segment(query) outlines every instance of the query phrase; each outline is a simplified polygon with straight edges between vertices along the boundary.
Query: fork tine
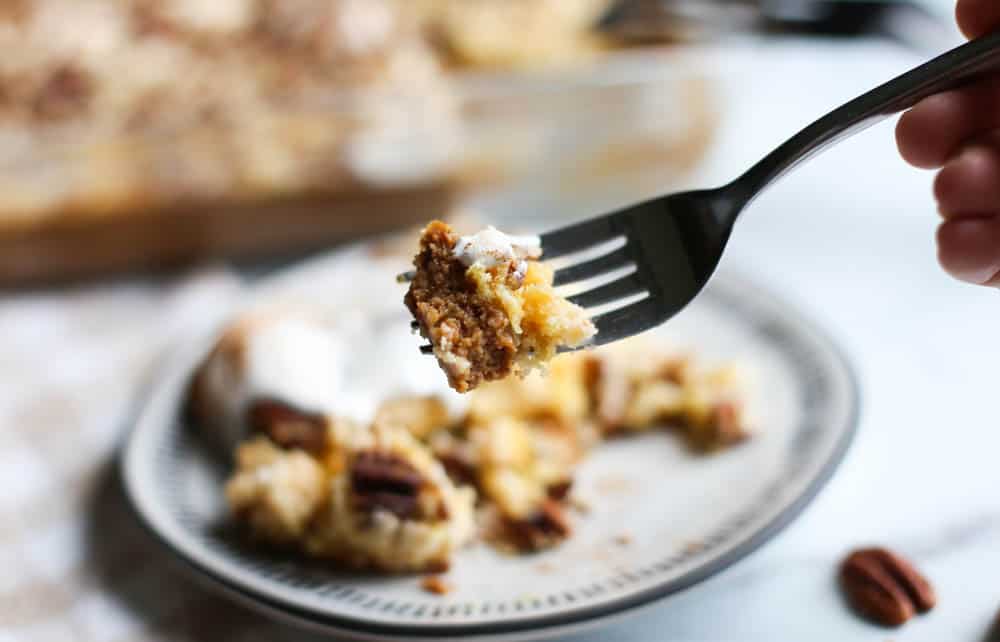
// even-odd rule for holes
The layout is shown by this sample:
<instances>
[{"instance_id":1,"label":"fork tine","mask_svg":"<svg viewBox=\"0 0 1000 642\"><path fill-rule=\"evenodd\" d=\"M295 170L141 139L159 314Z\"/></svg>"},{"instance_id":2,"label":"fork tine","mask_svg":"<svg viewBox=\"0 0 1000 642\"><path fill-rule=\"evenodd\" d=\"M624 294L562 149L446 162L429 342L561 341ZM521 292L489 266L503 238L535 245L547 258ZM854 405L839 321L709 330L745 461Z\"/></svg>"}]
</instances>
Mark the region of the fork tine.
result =
<instances>
[{"instance_id":1,"label":"fork tine","mask_svg":"<svg viewBox=\"0 0 1000 642\"><path fill-rule=\"evenodd\" d=\"M592 345L603 345L649 329L661 323L664 319L663 309L658 300L651 296L634 303L597 316L592 319L597 329Z\"/></svg>"},{"instance_id":2,"label":"fork tine","mask_svg":"<svg viewBox=\"0 0 1000 642\"><path fill-rule=\"evenodd\" d=\"M621 228L618 216L610 215L587 220L540 236L543 258L547 260L590 248L613 239L624 234L625 230Z\"/></svg>"},{"instance_id":3,"label":"fork tine","mask_svg":"<svg viewBox=\"0 0 1000 642\"><path fill-rule=\"evenodd\" d=\"M627 245L594 259L565 267L556 271L554 275L554 285L559 286L598 276L605 273L628 265L632 261L631 250Z\"/></svg>"},{"instance_id":4,"label":"fork tine","mask_svg":"<svg viewBox=\"0 0 1000 642\"><path fill-rule=\"evenodd\" d=\"M637 271L611 282L587 291L568 297L568 301L585 308L592 307L645 292L646 288L638 272Z\"/></svg>"}]
</instances>

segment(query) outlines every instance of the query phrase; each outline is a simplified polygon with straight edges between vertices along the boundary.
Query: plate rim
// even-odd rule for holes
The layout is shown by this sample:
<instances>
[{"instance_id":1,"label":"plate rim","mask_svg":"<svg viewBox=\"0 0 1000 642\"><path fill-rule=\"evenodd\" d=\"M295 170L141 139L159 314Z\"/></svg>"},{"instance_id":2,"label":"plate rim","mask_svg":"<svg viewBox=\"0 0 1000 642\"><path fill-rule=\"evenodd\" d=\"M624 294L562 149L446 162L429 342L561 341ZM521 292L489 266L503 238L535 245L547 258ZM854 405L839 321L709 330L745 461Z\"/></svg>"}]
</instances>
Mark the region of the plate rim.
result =
<instances>
[{"instance_id":1,"label":"plate rim","mask_svg":"<svg viewBox=\"0 0 1000 642\"><path fill-rule=\"evenodd\" d=\"M803 327L827 350L841 372L846 386L848 408L838 437L823 462L797 495L766 523L756 529L726 552L672 579L631 594L591 606L583 606L560 613L533 616L527 615L491 622L447 624L386 624L345 615L322 613L266 595L252 586L245 586L199 563L158 530L137 495L131 454L140 423L151 405L160 377L155 379L153 392L143 402L137 419L118 452L118 466L130 509L142 526L194 575L225 595L268 614L317 630L363 639L423 640L464 638L481 639L503 639L528 634L533 638L550 636L595 626L609 619L627 616L698 584L724 571L753 553L775 537L801 515L829 482L847 455L858 431L863 404L859 378L845 350L824 327L794 305L747 277L730 273L713 276L712 281L724 281L723 288L738 287L763 295L798 326ZM261 285L270 285L300 268L311 268L331 255L303 262L255 284L254 290L259 291Z\"/></svg>"}]
</instances>

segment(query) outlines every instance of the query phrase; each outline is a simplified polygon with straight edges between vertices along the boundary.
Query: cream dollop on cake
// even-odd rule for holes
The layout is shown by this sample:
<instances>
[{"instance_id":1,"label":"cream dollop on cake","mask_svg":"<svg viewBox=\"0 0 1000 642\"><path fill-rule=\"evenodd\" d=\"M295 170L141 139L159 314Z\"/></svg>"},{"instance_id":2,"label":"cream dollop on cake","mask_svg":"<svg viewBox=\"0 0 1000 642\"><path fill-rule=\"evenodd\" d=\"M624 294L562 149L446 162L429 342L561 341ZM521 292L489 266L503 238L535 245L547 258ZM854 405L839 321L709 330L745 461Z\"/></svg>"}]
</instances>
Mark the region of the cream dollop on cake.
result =
<instances>
[{"instance_id":1,"label":"cream dollop on cake","mask_svg":"<svg viewBox=\"0 0 1000 642\"><path fill-rule=\"evenodd\" d=\"M168 18L184 27L197 31L225 34L248 28L255 18L255 4L250 0L215 0L209 3L202 0L175 0L165 4L160 9Z\"/></svg>"},{"instance_id":2,"label":"cream dollop on cake","mask_svg":"<svg viewBox=\"0 0 1000 642\"><path fill-rule=\"evenodd\" d=\"M491 225L473 235L461 236L456 242L453 254L465 266L479 265L485 268L489 268L514 261L526 263L526 259L537 259L542 255L539 236L516 236L505 234Z\"/></svg>"},{"instance_id":3,"label":"cream dollop on cake","mask_svg":"<svg viewBox=\"0 0 1000 642\"><path fill-rule=\"evenodd\" d=\"M253 414L263 402L279 402L279 406L312 416L335 414L361 423L371 422L384 399L409 395L435 395L443 398L451 409L459 413L464 405L460 396L450 391L433 361L424 359L399 359L399 355L413 353L415 340L406 323L405 310L394 311L395 323L372 323L395 297L391 268L386 270L386 292L372 287L352 299L352 305L331 314L280 306L244 314L228 326L198 369L190 388L190 408L200 425L225 452L231 453L236 444L260 427L263 417L258 413L255 427ZM343 270L344 281L368 278L349 267Z\"/></svg>"},{"instance_id":4,"label":"cream dollop on cake","mask_svg":"<svg viewBox=\"0 0 1000 642\"><path fill-rule=\"evenodd\" d=\"M330 392L339 388L342 375L340 366L344 349L334 333L316 324L300 318L287 317L270 324L249 336L245 386L247 393L286 399L295 404L307 408L324 409L330 402Z\"/></svg>"}]
</instances>

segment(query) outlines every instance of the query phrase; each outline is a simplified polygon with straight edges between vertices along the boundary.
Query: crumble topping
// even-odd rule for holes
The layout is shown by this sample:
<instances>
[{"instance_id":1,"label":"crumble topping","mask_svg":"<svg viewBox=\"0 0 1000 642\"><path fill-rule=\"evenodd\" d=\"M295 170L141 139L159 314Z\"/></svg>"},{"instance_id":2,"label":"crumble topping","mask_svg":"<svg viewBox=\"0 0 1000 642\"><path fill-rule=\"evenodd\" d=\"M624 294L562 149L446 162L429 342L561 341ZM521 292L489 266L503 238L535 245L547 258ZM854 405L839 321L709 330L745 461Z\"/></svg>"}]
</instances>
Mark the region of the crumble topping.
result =
<instances>
[{"instance_id":1,"label":"crumble topping","mask_svg":"<svg viewBox=\"0 0 1000 642\"><path fill-rule=\"evenodd\" d=\"M260 538L278 544L293 543L304 534L313 515L319 507L324 495L323 468L318 462L302 451L284 450L261 436L242 445L237 452L237 471L226 485L225 494L232 511Z\"/></svg>"},{"instance_id":2,"label":"crumble topping","mask_svg":"<svg viewBox=\"0 0 1000 642\"><path fill-rule=\"evenodd\" d=\"M416 275L405 298L405 303L420 324L421 333L429 339L452 387L461 393L471 389L483 381L502 378L513 371L518 344L514 328L506 311L482 293L467 276L467 267L453 257L458 238L445 223L437 221L427 226L422 234L419 253L415 259ZM499 278L514 278L511 272L504 270Z\"/></svg>"},{"instance_id":3,"label":"crumble topping","mask_svg":"<svg viewBox=\"0 0 1000 642\"><path fill-rule=\"evenodd\" d=\"M460 0L456 2L428 3L428 29L453 64L464 66L508 68L519 68L565 64L590 58L609 44L593 29L612 3L608 0Z\"/></svg>"},{"instance_id":4,"label":"crumble topping","mask_svg":"<svg viewBox=\"0 0 1000 642\"><path fill-rule=\"evenodd\" d=\"M154 3L150 5L151 9L158 9L162 15L182 28L206 33L221 34L232 33L250 27L254 19L254 8L252 0L226 0L211 2L200 0L172 0L159 7Z\"/></svg>"},{"instance_id":5,"label":"crumble topping","mask_svg":"<svg viewBox=\"0 0 1000 642\"><path fill-rule=\"evenodd\" d=\"M424 481L418 471L405 460L391 453L369 451L358 454L352 462L350 474L351 488L354 495L356 508L365 512L373 512L379 509L388 511L402 520L418 516L419 510L418 496L423 485Z\"/></svg>"},{"instance_id":6,"label":"crumble topping","mask_svg":"<svg viewBox=\"0 0 1000 642\"><path fill-rule=\"evenodd\" d=\"M419 439L425 439L432 431L448 425L450 421L450 413L448 408L442 400L435 396L402 396L388 399L380 404L376 411L374 421L375 425L390 426L394 425L402 427Z\"/></svg>"},{"instance_id":7,"label":"crumble topping","mask_svg":"<svg viewBox=\"0 0 1000 642\"><path fill-rule=\"evenodd\" d=\"M459 138L457 104L435 53L406 2L391 0L3 0L0 4L0 43L7 54L0 61L0 134L27 139L23 149L0 145L0 161L5 161L0 187L7 198L0 206L6 224L39 224L47 217L124 216L148 212L169 213L181 205L200 204L244 206L297 195L315 197L374 185L423 183L447 178ZM419 153L398 155L401 145ZM409 117L418 112L419 127Z\"/></svg>"}]
</instances>

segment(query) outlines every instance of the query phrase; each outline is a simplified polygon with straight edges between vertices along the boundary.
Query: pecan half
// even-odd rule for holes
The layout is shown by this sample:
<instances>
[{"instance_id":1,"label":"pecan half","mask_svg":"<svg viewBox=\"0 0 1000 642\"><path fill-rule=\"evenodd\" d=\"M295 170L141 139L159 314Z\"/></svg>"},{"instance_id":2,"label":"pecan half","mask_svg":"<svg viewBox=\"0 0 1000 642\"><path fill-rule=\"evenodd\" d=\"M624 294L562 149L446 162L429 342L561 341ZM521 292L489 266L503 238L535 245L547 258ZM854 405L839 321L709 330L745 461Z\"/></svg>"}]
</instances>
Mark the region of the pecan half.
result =
<instances>
[{"instance_id":1,"label":"pecan half","mask_svg":"<svg viewBox=\"0 0 1000 642\"><path fill-rule=\"evenodd\" d=\"M466 485L476 488L478 485L478 478L475 464L470 458L460 451L455 449L434 454L442 465L450 479L457 485Z\"/></svg>"},{"instance_id":2,"label":"pecan half","mask_svg":"<svg viewBox=\"0 0 1000 642\"><path fill-rule=\"evenodd\" d=\"M571 530L562 508L557 502L551 500L547 500L542 503L540 511L531 521L531 525L540 532L562 538L566 537L570 534Z\"/></svg>"},{"instance_id":3,"label":"pecan half","mask_svg":"<svg viewBox=\"0 0 1000 642\"><path fill-rule=\"evenodd\" d=\"M252 432L264 434L280 447L288 449L298 448L317 455L325 449L327 436L326 420L322 414L306 412L273 399L260 399L251 403L247 412L247 419Z\"/></svg>"},{"instance_id":4,"label":"pecan half","mask_svg":"<svg viewBox=\"0 0 1000 642\"><path fill-rule=\"evenodd\" d=\"M355 457L351 466L350 476L355 509L370 513L377 508L390 512L402 519L417 517L419 510L418 496L424 483L423 477L416 469L403 459L391 453L370 451L361 453Z\"/></svg>"},{"instance_id":5,"label":"pecan half","mask_svg":"<svg viewBox=\"0 0 1000 642\"><path fill-rule=\"evenodd\" d=\"M542 503L537 512L527 519L521 520L509 520L507 527L511 542L519 549L523 551L533 551L543 549L571 535L570 525L560 504L553 500L547 499Z\"/></svg>"},{"instance_id":6,"label":"pecan half","mask_svg":"<svg viewBox=\"0 0 1000 642\"><path fill-rule=\"evenodd\" d=\"M883 548L870 548L854 551L843 561L840 571L840 581L849 604L861 615L877 623L888 626L900 626L912 617L915 611L923 613L930 610L936 604L936 596L929 582L904 558Z\"/></svg>"},{"instance_id":7,"label":"pecan half","mask_svg":"<svg viewBox=\"0 0 1000 642\"><path fill-rule=\"evenodd\" d=\"M549 484L546 489L547 494L549 498L558 501L562 501L567 498L572 488L573 479L565 479Z\"/></svg>"}]
</instances>

